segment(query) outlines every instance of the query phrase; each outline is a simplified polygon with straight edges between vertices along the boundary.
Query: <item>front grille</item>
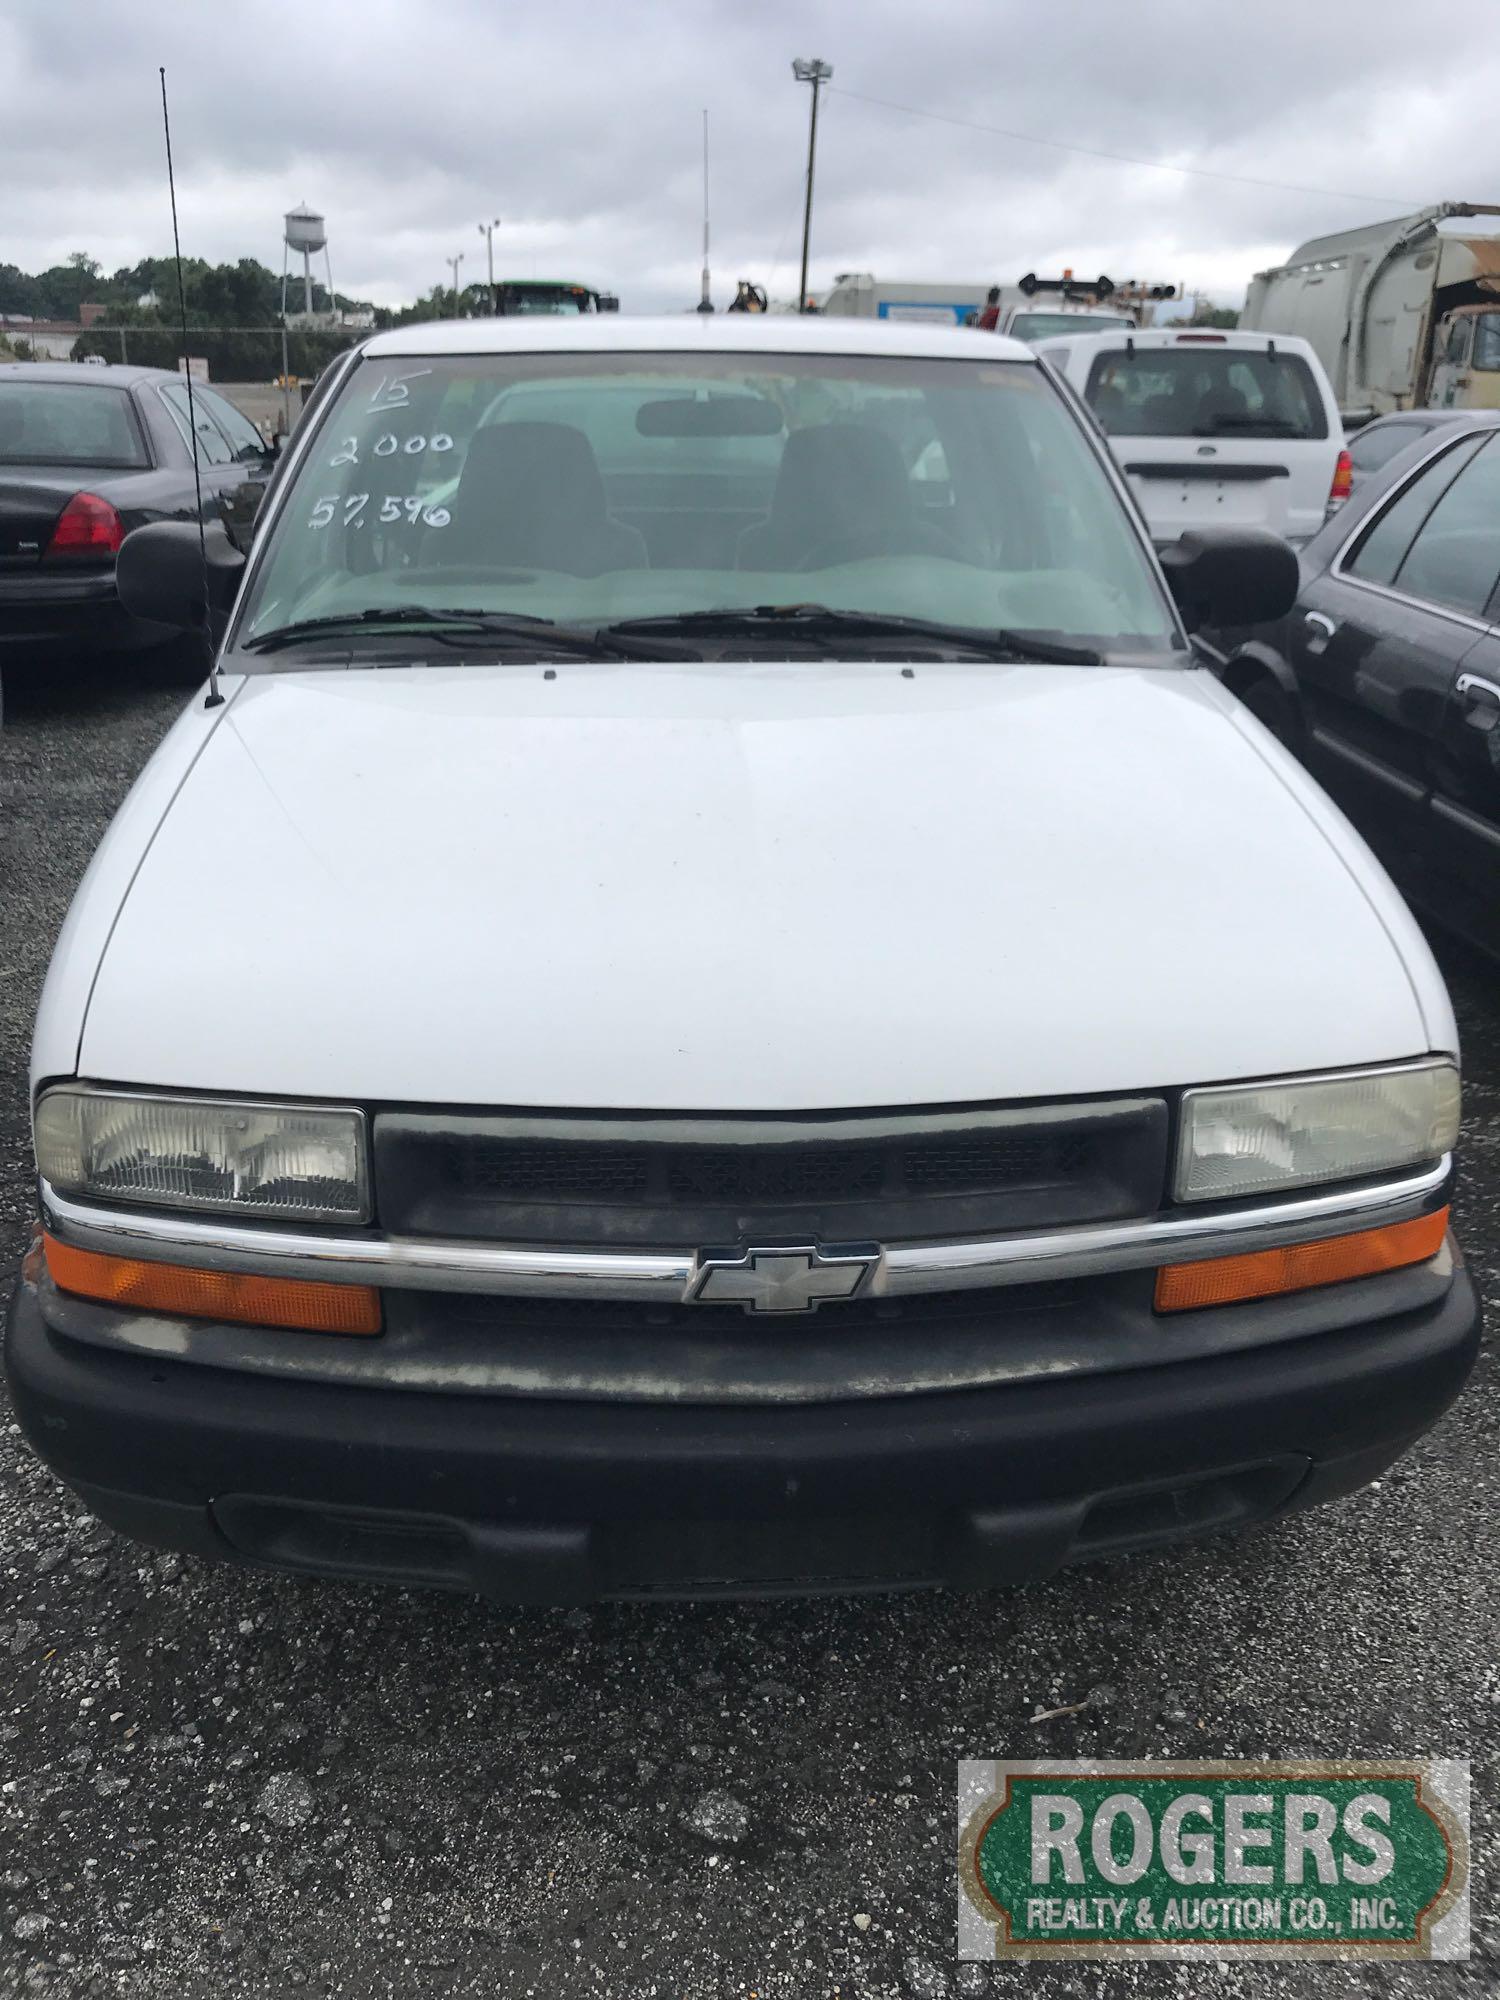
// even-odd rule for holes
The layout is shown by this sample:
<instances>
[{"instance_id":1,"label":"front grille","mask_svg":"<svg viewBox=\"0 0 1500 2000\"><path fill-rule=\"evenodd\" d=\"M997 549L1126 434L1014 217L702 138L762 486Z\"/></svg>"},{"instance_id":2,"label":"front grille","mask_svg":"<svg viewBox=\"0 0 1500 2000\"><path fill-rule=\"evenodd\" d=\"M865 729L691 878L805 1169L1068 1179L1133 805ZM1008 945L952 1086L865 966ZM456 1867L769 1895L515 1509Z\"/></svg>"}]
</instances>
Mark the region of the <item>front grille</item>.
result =
<instances>
[{"instance_id":1,"label":"front grille","mask_svg":"<svg viewBox=\"0 0 1500 2000\"><path fill-rule=\"evenodd\" d=\"M674 1203L828 1202L878 1194L886 1182L886 1163L879 1150L856 1147L686 1148L667 1162L667 1184Z\"/></svg>"},{"instance_id":2,"label":"front grille","mask_svg":"<svg viewBox=\"0 0 1500 2000\"><path fill-rule=\"evenodd\" d=\"M1044 1135L934 1144L926 1148L909 1150L904 1157L904 1170L910 1186L918 1192L951 1192L1045 1177L1066 1178L1086 1172L1090 1159L1089 1139L1083 1136L1059 1138Z\"/></svg>"},{"instance_id":3,"label":"front grille","mask_svg":"<svg viewBox=\"0 0 1500 2000\"><path fill-rule=\"evenodd\" d=\"M392 1233L542 1244L691 1248L773 1240L893 1242L996 1233L1148 1214L1161 1200L1166 1163L1167 1113L1162 1099L1135 1099L1047 1106L978 1107L942 1112L801 1118L617 1116L579 1117L387 1112L374 1120L378 1219Z\"/></svg>"},{"instance_id":4,"label":"front grille","mask_svg":"<svg viewBox=\"0 0 1500 2000\"><path fill-rule=\"evenodd\" d=\"M639 1148L604 1145L591 1148L543 1142L531 1146L499 1141L464 1145L456 1149L452 1161L456 1182L465 1194L532 1201L609 1199L628 1200L643 1197L647 1189L647 1155Z\"/></svg>"}]
</instances>

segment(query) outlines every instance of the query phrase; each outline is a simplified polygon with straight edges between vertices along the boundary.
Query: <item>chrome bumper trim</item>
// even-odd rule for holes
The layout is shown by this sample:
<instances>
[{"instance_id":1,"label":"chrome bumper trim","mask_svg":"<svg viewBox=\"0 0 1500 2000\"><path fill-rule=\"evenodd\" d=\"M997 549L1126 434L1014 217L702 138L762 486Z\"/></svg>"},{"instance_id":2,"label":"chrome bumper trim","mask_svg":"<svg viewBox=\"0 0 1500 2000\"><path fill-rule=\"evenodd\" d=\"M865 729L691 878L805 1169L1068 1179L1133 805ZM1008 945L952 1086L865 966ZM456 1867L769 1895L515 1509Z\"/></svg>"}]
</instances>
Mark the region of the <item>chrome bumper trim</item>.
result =
<instances>
[{"instance_id":1,"label":"chrome bumper trim","mask_svg":"<svg viewBox=\"0 0 1500 2000\"><path fill-rule=\"evenodd\" d=\"M408 1238L363 1238L95 1207L58 1194L44 1181L41 1188L43 1223L58 1240L81 1249L216 1270L420 1290L686 1303L698 1271L694 1252L589 1251ZM1451 1171L1451 1155L1436 1165L1405 1178L1358 1190L1315 1193L1278 1203L1211 1214L1186 1213L973 1242L907 1243L885 1249L867 1291L888 1296L1033 1283L1239 1254L1412 1219L1437 1207Z\"/></svg>"}]
</instances>

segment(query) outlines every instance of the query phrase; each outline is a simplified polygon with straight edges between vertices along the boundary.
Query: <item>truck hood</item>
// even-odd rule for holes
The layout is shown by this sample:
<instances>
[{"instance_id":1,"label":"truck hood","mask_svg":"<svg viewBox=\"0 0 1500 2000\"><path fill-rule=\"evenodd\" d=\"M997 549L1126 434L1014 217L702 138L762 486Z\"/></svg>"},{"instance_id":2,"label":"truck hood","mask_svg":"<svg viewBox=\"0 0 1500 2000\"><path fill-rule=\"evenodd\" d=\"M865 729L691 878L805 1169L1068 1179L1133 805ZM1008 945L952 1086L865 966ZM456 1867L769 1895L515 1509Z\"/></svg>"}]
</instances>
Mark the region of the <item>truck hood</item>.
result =
<instances>
[{"instance_id":1,"label":"truck hood","mask_svg":"<svg viewBox=\"0 0 1500 2000\"><path fill-rule=\"evenodd\" d=\"M1207 674L1192 671L926 664L797 662L783 664L476 666L276 674L245 679L200 745L141 856L107 856L101 880L134 871L100 960L78 1050L80 1074L114 1082L358 1100L531 1107L768 1110L927 1104L1134 1089L1401 1058L1431 1045L1393 892L1345 822Z\"/></svg>"}]
</instances>

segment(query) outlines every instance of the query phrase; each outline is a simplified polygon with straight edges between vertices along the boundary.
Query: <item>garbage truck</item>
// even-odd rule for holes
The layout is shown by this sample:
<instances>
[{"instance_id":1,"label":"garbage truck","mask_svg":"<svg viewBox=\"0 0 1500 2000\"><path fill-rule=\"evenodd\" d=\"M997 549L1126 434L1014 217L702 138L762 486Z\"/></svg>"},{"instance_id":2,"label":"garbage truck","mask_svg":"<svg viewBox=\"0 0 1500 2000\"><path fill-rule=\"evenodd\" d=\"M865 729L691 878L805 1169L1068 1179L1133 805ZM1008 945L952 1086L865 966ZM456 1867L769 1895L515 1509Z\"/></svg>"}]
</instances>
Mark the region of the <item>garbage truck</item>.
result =
<instances>
[{"instance_id":1,"label":"garbage truck","mask_svg":"<svg viewBox=\"0 0 1500 2000\"><path fill-rule=\"evenodd\" d=\"M1241 329L1302 336L1312 344L1330 377L1341 412L1350 427L1389 411L1417 407L1500 407L1500 234L1452 227L1469 219L1500 216L1500 205L1446 201L1403 217L1311 240L1295 249L1286 264L1254 275L1239 323Z\"/></svg>"}]
</instances>

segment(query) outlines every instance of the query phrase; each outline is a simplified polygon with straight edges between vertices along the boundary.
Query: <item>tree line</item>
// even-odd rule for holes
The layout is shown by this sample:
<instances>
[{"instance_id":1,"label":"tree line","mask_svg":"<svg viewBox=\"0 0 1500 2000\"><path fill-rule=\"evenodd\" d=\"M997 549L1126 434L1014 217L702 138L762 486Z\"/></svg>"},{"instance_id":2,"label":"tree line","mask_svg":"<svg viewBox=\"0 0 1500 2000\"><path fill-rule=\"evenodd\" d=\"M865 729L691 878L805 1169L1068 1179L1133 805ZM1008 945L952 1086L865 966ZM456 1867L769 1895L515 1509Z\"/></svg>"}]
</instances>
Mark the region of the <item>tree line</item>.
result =
<instances>
[{"instance_id":1,"label":"tree line","mask_svg":"<svg viewBox=\"0 0 1500 2000\"><path fill-rule=\"evenodd\" d=\"M175 259L153 256L106 274L96 259L81 250L43 272L29 273L0 261L0 315L77 322L85 304L102 304L105 327L115 330L83 332L73 345L72 359L98 354L112 361L175 368L184 350ZM187 352L206 358L211 376L222 381L268 379L281 371L281 276L251 257L219 264L184 258L182 276L189 332ZM352 337L346 331L292 328L288 333L288 363L293 373L314 376ZM314 311L373 311L377 328L432 314L410 309L398 314L314 284ZM29 350L24 324L0 325L0 342L24 358ZM303 308L301 274L288 289L288 312Z\"/></svg>"}]
</instances>

